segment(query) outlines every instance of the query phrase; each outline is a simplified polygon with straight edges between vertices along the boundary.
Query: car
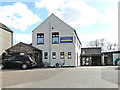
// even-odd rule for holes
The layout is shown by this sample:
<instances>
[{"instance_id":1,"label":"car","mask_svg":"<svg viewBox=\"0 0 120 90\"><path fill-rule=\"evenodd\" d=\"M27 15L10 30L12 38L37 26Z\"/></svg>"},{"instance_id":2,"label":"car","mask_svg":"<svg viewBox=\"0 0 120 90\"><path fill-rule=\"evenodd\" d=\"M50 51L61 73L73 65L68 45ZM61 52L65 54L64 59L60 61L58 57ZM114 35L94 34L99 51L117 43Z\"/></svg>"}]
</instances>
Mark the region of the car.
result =
<instances>
[{"instance_id":1,"label":"car","mask_svg":"<svg viewBox=\"0 0 120 90\"><path fill-rule=\"evenodd\" d=\"M119 66L120 62L120 58L116 58L115 63L116 66Z\"/></svg>"},{"instance_id":2,"label":"car","mask_svg":"<svg viewBox=\"0 0 120 90\"><path fill-rule=\"evenodd\" d=\"M2 61L2 67L1 65L2 69L7 68L20 68L24 70L26 69L35 67L37 64L31 56L27 55L14 55L16 56L7 57L3 60Z\"/></svg>"}]
</instances>

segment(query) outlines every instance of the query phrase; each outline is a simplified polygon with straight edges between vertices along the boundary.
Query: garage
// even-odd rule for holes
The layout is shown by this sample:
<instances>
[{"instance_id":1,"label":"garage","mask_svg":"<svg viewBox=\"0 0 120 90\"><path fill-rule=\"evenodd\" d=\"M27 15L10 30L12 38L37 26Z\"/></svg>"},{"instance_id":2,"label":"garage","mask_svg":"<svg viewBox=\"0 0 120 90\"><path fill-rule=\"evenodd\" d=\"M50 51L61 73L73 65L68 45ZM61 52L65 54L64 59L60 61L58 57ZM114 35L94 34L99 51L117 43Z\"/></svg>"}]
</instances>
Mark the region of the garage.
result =
<instances>
[{"instance_id":1,"label":"garage","mask_svg":"<svg viewBox=\"0 0 120 90\"><path fill-rule=\"evenodd\" d=\"M120 51L118 50L119 51L115 50L113 51L106 51L102 52L103 62L104 65L108 66L115 65L115 60L118 58L120 58Z\"/></svg>"},{"instance_id":2,"label":"garage","mask_svg":"<svg viewBox=\"0 0 120 90\"><path fill-rule=\"evenodd\" d=\"M92 65L94 66L101 65L101 56L100 55L96 56L98 55L94 56L92 56Z\"/></svg>"},{"instance_id":3,"label":"garage","mask_svg":"<svg viewBox=\"0 0 120 90\"><path fill-rule=\"evenodd\" d=\"M37 63L37 67L42 67L42 50L38 49L39 48L34 47L31 45L21 42L19 42L19 43L13 46L6 50L6 55L4 56L11 55L29 55L33 57Z\"/></svg>"},{"instance_id":4,"label":"garage","mask_svg":"<svg viewBox=\"0 0 120 90\"><path fill-rule=\"evenodd\" d=\"M81 65L84 66L95 66L102 65L101 58L101 48L97 47L93 47L95 48L92 47L90 48L81 48Z\"/></svg>"}]
</instances>

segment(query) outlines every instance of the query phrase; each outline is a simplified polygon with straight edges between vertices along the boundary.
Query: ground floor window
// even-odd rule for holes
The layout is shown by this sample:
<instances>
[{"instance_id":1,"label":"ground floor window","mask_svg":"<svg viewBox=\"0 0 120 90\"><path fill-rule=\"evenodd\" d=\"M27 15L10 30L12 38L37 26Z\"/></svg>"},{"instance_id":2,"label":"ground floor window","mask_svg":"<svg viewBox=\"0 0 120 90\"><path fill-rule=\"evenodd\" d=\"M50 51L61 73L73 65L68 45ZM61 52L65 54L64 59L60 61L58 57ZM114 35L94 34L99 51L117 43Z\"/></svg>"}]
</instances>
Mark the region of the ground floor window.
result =
<instances>
[{"instance_id":1,"label":"ground floor window","mask_svg":"<svg viewBox=\"0 0 120 90\"><path fill-rule=\"evenodd\" d=\"M91 57L82 57L82 65L88 66L92 64L92 62Z\"/></svg>"},{"instance_id":2,"label":"ground floor window","mask_svg":"<svg viewBox=\"0 0 120 90\"><path fill-rule=\"evenodd\" d=\"M53 52L52 54L52 58L55 59L56 59L56 52Z\"/></svg>"},{"instance_id":3,"label":"ground floor window","mask_svg":"<svg viewBox=\"0 0 120 90\"><path fill-rule=\"evenodd\" d=\"M48 59L48 52L45 52L44 55L44 59Z\"/></svg>"},{"instance_id":4,"label":"ground floor window","mask_svg":"<svg viewBox=\"0 0 120 90\"><path fill-rule=\"evenodd\" d=\"M60 59L64 59L64 52L60 52Z\"/></svg>"},{"instance_id":5,"label":"ground floor window","mask_svg":"<svg viewBox=\"0 0 120 90\"><path fill-rule=\"evenodd\" d=\"M71 59L71 52L68 52L68 59Z\"/></svg>"}]
</instances>

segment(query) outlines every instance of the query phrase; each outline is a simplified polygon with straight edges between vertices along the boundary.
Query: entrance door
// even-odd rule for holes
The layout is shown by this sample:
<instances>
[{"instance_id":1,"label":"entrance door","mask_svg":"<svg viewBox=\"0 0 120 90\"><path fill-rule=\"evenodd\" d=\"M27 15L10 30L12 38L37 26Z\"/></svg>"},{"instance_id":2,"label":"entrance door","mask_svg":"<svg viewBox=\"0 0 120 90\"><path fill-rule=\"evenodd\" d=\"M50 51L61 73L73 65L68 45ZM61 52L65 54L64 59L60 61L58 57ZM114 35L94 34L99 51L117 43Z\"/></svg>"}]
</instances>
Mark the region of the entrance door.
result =
<instances>
[{"instance_id":1,"label":"entrance door","mask_svg":"<svg viewBox=\"0 0 120 90\"><path fill-rule=\"evenodd\" d=\"M99 56L92 56L92 65L95 66L102 64L101 63L101 57Z\"/></svg>"},{"instance_id":2,"label":"entrance door","mask_svg":"<svg viewBox=\"0 0 120 90\"><path fill-rule=\"evenodd\" d=\"M37 63L37 67L41 67L41 62L40 61L39 54L37 53L35 53L35 60Z\"/></svg>"}]
</instances>

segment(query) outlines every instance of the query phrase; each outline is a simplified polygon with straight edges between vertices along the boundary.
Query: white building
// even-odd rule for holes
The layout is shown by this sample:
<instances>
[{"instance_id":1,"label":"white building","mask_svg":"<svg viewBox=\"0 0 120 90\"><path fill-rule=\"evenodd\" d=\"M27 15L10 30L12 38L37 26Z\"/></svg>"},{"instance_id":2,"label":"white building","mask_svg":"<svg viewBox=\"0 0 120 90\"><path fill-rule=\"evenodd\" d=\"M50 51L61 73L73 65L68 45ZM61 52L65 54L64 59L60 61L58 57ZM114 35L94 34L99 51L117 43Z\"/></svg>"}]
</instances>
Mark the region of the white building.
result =
<instances>
[{"instance_id":1,"label":"white building","mask_svg":"<svg viewBox=\"0 0 120 90\"><path fill-rule=\"evenodd\" d=\"M13 31L12 31L6 26L4 24L0 23L0 57L4 51L5 53L5 50L12 46L13 44Z\"/></svg>"},{"instance_id":2,"label":"white building","mask_svg":"<svg viewBox=\"0 0 120 90\"><path fill-rule=\"evenodd\" d=\"M43 62L47 62L48 64L48 66L55 66L59 65L70 66L80 66L80 61L81 47L81 43L79 39L75 30L53 14L51 15L42 23L36 28L32 31L32 44L33 46L38 48L42 50L43 52L42 58Z\"/></svg>"}]
</instances>

